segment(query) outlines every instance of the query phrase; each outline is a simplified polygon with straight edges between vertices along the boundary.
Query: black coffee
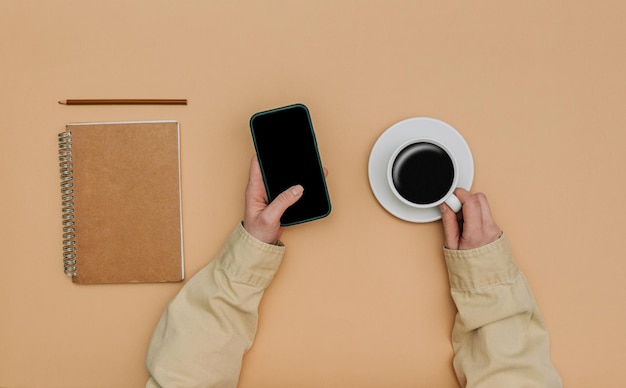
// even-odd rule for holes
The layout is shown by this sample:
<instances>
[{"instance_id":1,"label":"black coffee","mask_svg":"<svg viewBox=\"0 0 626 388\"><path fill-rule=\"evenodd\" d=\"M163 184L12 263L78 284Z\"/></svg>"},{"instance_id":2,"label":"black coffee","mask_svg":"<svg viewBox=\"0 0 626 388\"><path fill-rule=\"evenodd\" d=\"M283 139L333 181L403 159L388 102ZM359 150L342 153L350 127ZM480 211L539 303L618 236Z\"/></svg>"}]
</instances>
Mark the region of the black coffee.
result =
<instances>
[{"instance_id":1,"label":"black coffee","mask_svg":"<svg viewBox=\"0 0 626 388\"><path fill-rule=\"evenodd\" d=\"M394 186L401 196L412 203L424 205L436 202L447 194L454 180L454 165L449 155L440 146L425 142L420 142L409 145L398 154L392 166L392 178Z\"/></svg>"}]
</instances>

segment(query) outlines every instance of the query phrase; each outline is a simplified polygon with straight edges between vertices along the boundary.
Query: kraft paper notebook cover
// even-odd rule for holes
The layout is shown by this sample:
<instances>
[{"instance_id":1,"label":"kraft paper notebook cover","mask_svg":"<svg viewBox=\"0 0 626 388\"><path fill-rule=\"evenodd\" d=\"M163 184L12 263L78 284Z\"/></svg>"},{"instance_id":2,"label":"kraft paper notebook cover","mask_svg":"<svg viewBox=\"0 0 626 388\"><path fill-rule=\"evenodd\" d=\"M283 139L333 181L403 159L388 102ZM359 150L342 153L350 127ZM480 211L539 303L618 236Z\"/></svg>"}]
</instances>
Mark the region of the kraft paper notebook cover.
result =
<instances>
[{"instance_id":1,"label":"kraft paper notebook cover","mask_svg":"<svg viewBox=\"0 0 626 388\"><path fill-rule=\"evenodd\" d=\"M182 236L180 166L180 129L177 121L152 121L146 122L73 123L66 126L66 131L59 134L59 153L63 210L63 257L65 273L76 283L86 284L103 283L166 282L182 281L184 277L184 261Z\"/></svg>"}]
</instances>

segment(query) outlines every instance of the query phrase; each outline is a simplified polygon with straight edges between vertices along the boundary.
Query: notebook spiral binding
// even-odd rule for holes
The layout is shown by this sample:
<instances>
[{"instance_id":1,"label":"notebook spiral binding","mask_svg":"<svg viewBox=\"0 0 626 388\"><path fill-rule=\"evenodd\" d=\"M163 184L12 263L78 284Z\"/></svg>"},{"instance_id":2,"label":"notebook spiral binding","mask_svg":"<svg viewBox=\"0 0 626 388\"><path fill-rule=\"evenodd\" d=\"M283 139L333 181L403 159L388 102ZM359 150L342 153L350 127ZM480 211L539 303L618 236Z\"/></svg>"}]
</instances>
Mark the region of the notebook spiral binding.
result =
<instances>
[{"instance_id":1,"label":"notebook spiral binding","mask_svg":"<svg viewBox=\"0 0 626 388\"><path fill-rule=\"evenodd\" d=\"M61 182L62 215L63 235L63 256L64 270L65 274L71 277L77 277L76 259L74 209L73 169L72 150L72 135L70 131L64 132L58 134L59 150L59 162Z\"/></svg>"}]
</instances>

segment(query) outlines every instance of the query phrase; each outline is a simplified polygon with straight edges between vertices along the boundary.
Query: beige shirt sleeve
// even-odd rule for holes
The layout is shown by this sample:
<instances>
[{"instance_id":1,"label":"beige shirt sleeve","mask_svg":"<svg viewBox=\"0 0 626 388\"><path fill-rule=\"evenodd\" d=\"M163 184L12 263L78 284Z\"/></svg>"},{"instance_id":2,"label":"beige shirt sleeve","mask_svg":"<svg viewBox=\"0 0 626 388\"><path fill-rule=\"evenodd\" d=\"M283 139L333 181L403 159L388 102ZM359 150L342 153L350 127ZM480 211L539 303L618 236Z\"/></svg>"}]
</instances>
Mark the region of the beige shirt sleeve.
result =
<instances>
[{"instance_id":1,"label":"beige shirt sleeve","mask_svg":"<svg viewBox=\"0 0 626 388\"><path fill-rule=\"evenodd\" d=\"M452 333L452 341L454 352L454 369L462 387L562 387L562 382L550 359L550 348L548 332L535 300L523 275L512 257L506 237L502 236L499 240L480 248L469 250L444 250L449 276L452 297L458 309Z\"/></svg>"},{"instance_id":2,"label":"beige shirt sleeve","mask_svg":"<svg viewBox=\"0 0 626 388\"><path fill-rule=\"evenodd\" d=\"M236 387L240 373L243 355L251 346L257 330L258 306L265 289L269 285L280 265L285 247L266 244L253 238L240 224L232 233L215 259L190 279L168 306L154 330L148 352L146 363L151 377L146 387Z\"/></svg>"}]
</instances>

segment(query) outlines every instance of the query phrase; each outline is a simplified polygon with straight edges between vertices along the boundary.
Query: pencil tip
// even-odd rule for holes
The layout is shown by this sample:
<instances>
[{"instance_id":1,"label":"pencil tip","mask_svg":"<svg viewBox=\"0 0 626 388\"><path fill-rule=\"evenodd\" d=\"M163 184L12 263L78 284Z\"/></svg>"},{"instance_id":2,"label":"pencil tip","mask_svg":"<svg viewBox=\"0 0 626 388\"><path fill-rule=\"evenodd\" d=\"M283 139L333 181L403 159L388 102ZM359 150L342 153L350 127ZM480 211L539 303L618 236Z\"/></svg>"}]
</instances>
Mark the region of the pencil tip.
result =
<instances>
[{"instance_id":1,"label":"pencil tip","mask_svg":"<svg viewBox=\"0 0 626 388\"><path fill-rule=\"evenodd\" d=\"M60 104L66 104L66 100L61 100L57 102Z\"/></svg>"}]
</instances>

